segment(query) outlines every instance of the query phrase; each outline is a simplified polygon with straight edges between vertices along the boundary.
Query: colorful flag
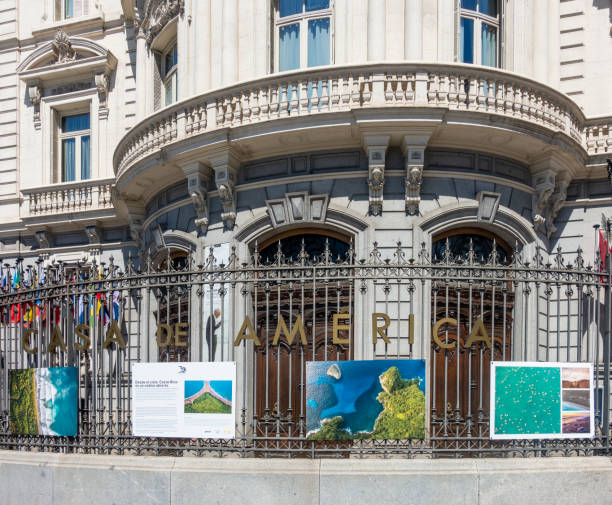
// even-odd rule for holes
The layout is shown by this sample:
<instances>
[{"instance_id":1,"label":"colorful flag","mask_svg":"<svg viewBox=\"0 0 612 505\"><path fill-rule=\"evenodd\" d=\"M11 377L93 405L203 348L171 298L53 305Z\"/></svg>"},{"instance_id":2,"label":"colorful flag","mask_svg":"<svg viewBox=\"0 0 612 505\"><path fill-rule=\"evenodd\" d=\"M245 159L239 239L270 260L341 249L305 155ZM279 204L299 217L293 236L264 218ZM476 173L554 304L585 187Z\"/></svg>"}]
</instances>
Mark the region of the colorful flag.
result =
<instances>
[{"instance_id":1,"label":"colorful flag","mask_svg":"<svg viewBox=\"0 0 612 505\"><path fill-rule=\"evenodd\" d=\"M112 297L113 317L114 320L117 321L119 320L120 306L120 295L119 291L115 290L113 293Z\"/></svg>"}]
</instances>

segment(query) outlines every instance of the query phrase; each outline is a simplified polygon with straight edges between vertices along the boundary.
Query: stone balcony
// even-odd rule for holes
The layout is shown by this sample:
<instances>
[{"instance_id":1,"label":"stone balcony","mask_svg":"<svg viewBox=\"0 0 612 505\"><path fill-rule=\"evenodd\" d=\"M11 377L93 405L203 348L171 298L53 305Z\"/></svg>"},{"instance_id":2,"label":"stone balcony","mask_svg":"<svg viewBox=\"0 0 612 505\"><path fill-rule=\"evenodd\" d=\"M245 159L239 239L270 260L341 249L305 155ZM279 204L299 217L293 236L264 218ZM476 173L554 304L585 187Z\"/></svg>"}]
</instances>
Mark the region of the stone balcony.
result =
<instances>
[{"instance_id":1,"label":"stone balcony","mask_svg":"<svg viewBox=\"0 0 612 505\"><path fill-rule=\"evenodd\" d=\"M266 157L293 151L359 146L364 133L388 133L393 136L391 144L401 142L401 135L413 129L428 128L433 131L428 146L477 149L512 157L530 164L535 154L555 148L568 158L571 178L585 176L580 172L591 156L611 151L610 118L587 121L581 110L569 97L545 85L509 72L474 65L413 63L381 64L322 68L314 70L283 73L209 92L175 104L144 119L121 139L114 154L114 166L119 194L127 198L143 199L160 185L182 176L181 163L196 159L205 160L210 153L224 146L232 146L242 159ZM605 175L604 165L598 162L589 177Z\"/></svg>"},{"instance_id":2,"label":"stone balcony","mask_svg":"<svg viewBox=\"0 0 612 505\"><path fill-rule=\"evenodd\" d=\"M48 218L52 219L54 223L62 216L73 221L79 219L95 219L115 214L111 196L115 179L97 179L55 184L41 187L22 189L22 193L24 198L22 218L27 222L43 222Z\"/></svg>"}]
</instances>

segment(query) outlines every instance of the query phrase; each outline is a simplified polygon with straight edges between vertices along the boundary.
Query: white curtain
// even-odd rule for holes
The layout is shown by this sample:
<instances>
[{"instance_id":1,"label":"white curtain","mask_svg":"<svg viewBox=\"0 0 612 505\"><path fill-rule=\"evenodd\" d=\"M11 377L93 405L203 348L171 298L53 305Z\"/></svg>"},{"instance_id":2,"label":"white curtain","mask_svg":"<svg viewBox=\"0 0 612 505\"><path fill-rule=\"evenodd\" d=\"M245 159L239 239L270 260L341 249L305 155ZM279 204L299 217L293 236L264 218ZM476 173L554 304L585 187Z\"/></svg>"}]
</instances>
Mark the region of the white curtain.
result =
<instances>
[{"instance_id":1,"label":"white curtain","mask_svg":"<svg viewBox=\"0 0 612 505\"><path fill-rule=\"evenodd\" d=\"M299 30L299 23L289 25L280 27L279 68L280 71L285 71L297 69L300 67L300 53Z\"/></svg>"},{"instance_id":2,"label":"white curtain","mask_svg":"<svg viewBox=\"0 0 612 505\"><path fill-rule=\"evenodd\" d=\"M495 67L497 64L497 29L494 27L485 23L482 23L482 53L481 57L482 65Z\"/></svg>"},{"instance_id":3,"label":"white curtain","mask_svg":"<svg viewBox=\"0 0 612 505\"><path fill-rule=\"evenodd\" d=\"M322 66L330 64L330 36L329 32L330 26L330 18L322 18L308 21L308 67Z\"/></svg>"}]
</instances>

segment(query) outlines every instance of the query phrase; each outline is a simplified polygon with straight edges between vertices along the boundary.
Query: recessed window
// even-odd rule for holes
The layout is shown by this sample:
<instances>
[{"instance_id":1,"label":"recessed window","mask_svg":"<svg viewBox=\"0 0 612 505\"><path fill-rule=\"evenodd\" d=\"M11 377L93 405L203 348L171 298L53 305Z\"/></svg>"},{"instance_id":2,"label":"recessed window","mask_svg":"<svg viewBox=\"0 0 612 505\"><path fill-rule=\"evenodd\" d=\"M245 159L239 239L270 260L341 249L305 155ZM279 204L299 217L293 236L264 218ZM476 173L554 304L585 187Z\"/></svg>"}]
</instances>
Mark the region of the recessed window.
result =
<instances>
[{"instance_id":1,"label":"recessed window","mask_svg":"<svg viewBox=\"0 0 612 505\"><path fill-rule=\"evenodd\" d=\"M90 113L82 113L84 114L66 115L62 116L60 122L59 143L61 174L61 182L67 182L89 179L91 176L91 148L90 141L91 137L90 118Z\"/></svg>"},{"instance_id":2,"label":"recessed window","mask_svg":"<svg viewBox=\"0 0 612 505\"><path fill-rule=\"evenodd\" d=\"M60 19L67 19L79 17L84 16L89 14L89 0L56 0L56 7L57 17Z\"/></svg>"},{"instance_id":3,"label":"recessed window","mask_svg":"<svg viewBox=\"0 0 612 505\"><path fill-rule=\"evenodd\" d=\"M176 42L162 55L162 77L164 92L166 106L176 102L178 98L177 81L177 71L178 55Z\"/></svg>"},{"instance_id":4,"label":"recessed window","mask_svg":"<svg viewBox=\"0 0 612 505\"><path fill-rule=\"evenodd\" d=\"M500 28L499 17L498 0L461 0L460 23L460 37L459 58L462 63L471 63L495 67L499 65L499 34Z\"/></svg>"},{"instance_id":5,"label":"recessed window","mask_svg":"<svg viewBox=\"0 0 612 505\"><path fill-rule=\"evenodd\" d=\"M278 71L285 71L293 70L305 67L313 67L327 65L331 63L331 10L329 0L280 0L277 16L278 54Z\"/></svg>"}]
</instances>

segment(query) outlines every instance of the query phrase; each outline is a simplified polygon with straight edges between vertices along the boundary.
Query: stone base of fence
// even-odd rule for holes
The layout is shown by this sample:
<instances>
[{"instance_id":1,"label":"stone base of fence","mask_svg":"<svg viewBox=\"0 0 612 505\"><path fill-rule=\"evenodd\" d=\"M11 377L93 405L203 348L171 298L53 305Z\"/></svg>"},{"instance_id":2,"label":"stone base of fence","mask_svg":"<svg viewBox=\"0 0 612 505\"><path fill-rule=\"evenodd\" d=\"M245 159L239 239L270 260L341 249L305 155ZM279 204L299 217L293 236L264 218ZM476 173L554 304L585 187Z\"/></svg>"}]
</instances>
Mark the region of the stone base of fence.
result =
<instances>
[{"instance_id":1,"label":"stone base of fence","mask_svg":"<svg viewBox=\"0 0 612 505\"><path fill-rule=\"evenodd\" d=\"M461 504L472 505L535 504L542 505L563 503L580 504L609 503L612 492L612 460L607 457L596 457L428 460L424 459L338 460L263 459L109 456L0 451L0 502L5 505L98 505L251 504L377 504Z\"/></svg>"}]
</instances>

